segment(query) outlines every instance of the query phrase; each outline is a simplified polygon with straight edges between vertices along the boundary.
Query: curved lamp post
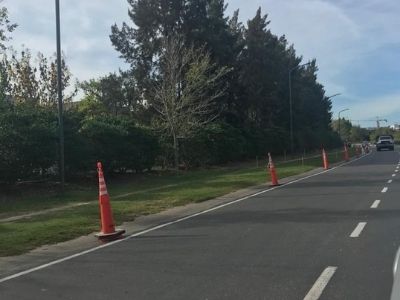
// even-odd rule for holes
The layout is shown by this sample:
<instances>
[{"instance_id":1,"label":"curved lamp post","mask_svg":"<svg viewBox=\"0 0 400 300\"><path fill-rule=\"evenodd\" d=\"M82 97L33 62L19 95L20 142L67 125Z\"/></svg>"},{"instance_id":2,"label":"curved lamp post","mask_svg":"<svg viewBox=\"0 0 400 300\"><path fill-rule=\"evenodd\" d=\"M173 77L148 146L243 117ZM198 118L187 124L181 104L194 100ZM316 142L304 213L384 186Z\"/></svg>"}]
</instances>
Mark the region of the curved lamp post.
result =
<instances>
[{"instance_id":1,"label":"curved lamp post","mask_svg":"<svg viewBox=\"0 0 400 300\"><path fill-rule=\"evenodd\" d=\"M341 123L340 114L345 111L346 111L350 110L347 108L345 109L344 109L338 112L338 129L340 140L341 138Z\"/></svg>"}]
</instances>

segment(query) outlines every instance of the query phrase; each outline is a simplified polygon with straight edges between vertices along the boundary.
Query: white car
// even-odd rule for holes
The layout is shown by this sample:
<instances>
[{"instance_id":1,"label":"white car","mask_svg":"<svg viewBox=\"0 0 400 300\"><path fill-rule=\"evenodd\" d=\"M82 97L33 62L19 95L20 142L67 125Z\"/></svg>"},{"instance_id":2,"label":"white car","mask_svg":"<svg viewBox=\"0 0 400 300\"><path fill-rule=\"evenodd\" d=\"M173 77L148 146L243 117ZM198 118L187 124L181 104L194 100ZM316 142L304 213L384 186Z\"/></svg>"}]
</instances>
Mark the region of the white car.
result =
<instances>
[{"instance_id":1,"label":"white car","mask_svg":"<svg viewBox=\"0 0 400 300\"><path fill-rule=\"evenodd\" d=\"M377 140L376 147L377 151L381 151L383 149L394 151L394 141L393 136L389 135L383 135L378 137L378 142Z\"/></svg>"}]
</instances>

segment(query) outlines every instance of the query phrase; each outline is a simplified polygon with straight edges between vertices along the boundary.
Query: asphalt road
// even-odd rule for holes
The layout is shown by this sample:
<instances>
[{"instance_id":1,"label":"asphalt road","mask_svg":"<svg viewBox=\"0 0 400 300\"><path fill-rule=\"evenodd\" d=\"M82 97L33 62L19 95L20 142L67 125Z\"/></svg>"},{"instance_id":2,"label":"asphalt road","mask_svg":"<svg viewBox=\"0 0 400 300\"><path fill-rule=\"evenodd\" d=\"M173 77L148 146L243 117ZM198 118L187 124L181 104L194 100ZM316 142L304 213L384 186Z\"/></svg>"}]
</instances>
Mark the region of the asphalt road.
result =
<instances>
[{"instance_id":1,"label":"asphalt road","mask_svg":"<svg viewBox=\"0 0 400 300\"><path fill-rule=\"evenodd\" d=\"M370 155L325 173L305 179L164 227L92 252L17 277L0 283L0 299L191 299L363 299L389 299L392 285L392 269L395 253L400 244L400 175L396 171L400 157L398 152L375 152Z\"/></svg>"}]
</instances>

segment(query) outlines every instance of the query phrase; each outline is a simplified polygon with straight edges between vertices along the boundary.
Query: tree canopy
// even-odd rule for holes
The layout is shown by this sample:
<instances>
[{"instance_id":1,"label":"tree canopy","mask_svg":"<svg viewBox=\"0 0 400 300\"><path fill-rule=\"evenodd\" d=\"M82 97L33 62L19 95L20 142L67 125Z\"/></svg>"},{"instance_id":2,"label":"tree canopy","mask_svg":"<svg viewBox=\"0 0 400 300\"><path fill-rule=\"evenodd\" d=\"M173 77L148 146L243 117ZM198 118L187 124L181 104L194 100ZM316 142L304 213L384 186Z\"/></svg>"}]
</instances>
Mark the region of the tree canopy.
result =
<instances>
[{"instance_id":1,"label":"tree canopy","mask_svg":"<svg viewBox=\"0 0 400 300\"><path fill-rule=\"evenodd\" d=\"M130 22L112 25L110 36L111 44L130 67L81 82L73 87L72 76L64 56L62 62L63 96L65 103L65 154L67 175L89 172L98 159L104 161L108 172L142 171L155 166L196 166L221 163L263 156L268 152L284 153L289 149L290 116L289 111L289 71L291 75L295 151L299 151L340 145L340 138L332 122L331 103L322 84L318 82L318 67L315 58L305 63L285 37L271 32L269 16L259 8L251 19L242 24L238 10L230 16L226 13L227 3L223 0L127 0ZM0 63L0 138L1 172L13 176L0 175L0 181L49 176L57 172L57 141L56 129L57 77L56 58L33 53L28 49L18 52L7 49L6 44L16 26L9 21L7 9L3 7L0 11L0 47L3 51ZM342 139L355 139L364 134L360 128L350 127L343 120ZM72 101L76 90L80 89L81 101ZM33 146L39 151L27 151Z\"/></svg>"}]
</instances>

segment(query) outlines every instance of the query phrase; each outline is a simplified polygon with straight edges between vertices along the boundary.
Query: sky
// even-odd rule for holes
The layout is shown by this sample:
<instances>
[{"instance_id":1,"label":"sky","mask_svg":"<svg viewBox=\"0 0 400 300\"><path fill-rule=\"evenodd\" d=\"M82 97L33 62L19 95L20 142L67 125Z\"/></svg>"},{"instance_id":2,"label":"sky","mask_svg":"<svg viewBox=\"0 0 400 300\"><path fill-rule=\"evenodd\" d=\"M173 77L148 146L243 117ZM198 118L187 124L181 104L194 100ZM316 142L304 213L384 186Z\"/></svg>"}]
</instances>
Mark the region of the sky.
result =
<instances>
[{"instance_id":1,"label":"sky","mask_svg":"<svg viewBox=\"0 0 400 300\"><path fill-rule=\"evenodd\" d=\"M340 110L347 109L342 116L352 120L354 124L366 127L374 126L376 122L363 120L374 120L378 117L388 120L388 124L400 123L400 36L397 31L400 26L400 0L260 0L226 0L228 7L226 13L230 16L234 10L239 9L240 20L244 23L254 16L257 9L261 7L263 14L268 14L268 18L271 22L269 26L272 32L278 35L285 35L289 42L294 44L297 54L303 57L304 62L316 58L319 69L318 76L320 83L324 85L328 96L338 93L342 95L332 98L334 119ZM129 22L128 5L125 0L61 0L61 23L62 47L73 75L80 80L95 78L127 67L109 41L110 27L115 23ZM55 52L55 29L54 0L3 0L3 4L9 9L10 19L19 25L13 34L13 40L8 43L16 49L29 48L34 52L40 51L48 56Z\"/></svg>"}]
</instances>

